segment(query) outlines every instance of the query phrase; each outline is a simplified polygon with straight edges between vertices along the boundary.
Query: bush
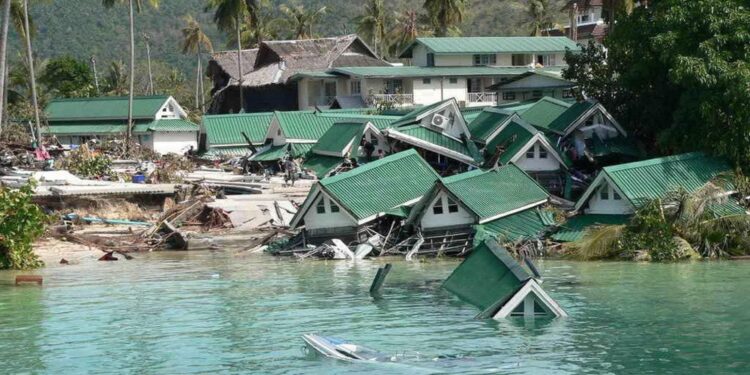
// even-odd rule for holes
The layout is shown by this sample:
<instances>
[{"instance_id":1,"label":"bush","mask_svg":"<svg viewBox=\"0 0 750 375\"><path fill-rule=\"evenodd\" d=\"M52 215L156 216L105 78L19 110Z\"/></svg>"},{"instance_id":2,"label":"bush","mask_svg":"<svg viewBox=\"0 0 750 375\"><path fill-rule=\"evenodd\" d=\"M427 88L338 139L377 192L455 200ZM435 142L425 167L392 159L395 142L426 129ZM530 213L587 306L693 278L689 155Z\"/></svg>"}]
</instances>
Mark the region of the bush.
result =
<instances>
[{"instance_id":1,"label":"bush","mask_svg":"<svg viewBox=\"0 0 750 375\"><path fill-rule=\"evenodd\" d=\"M34 253L32 247L33 242L45 232L45 225L49 222L49 218L40 207L32 202L34 183L27 185L18 190L0 187L0 269L28 269L41 267L43 264Z\"/></svg>"}]
</instances>

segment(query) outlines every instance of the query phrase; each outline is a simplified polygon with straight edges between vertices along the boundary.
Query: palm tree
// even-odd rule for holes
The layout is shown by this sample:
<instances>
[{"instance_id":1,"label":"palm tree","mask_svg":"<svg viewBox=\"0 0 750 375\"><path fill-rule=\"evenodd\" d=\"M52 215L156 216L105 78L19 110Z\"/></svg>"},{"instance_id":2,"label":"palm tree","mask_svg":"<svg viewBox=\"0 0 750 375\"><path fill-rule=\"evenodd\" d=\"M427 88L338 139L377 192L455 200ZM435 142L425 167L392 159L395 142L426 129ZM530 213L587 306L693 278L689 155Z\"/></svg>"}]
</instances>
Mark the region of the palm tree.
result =
<instances>
[{"instance_id":1,"label":"palm tree","mask_svg":"<svg viewBox=\"0 0 750 375\"><path fill-rule=\"evenodd\" d=\"M435 36L442 37L452 34L460 34L459 25L463 22L465 13L465 7L468 0L425 0L424 5L435 31Z\"/></svg>"},{"instance_id":2,"label":"palm tree","mask_svg":"<svg viewBox=\"0 0 750 375\"><path fill-rule=\"evenodd\" d=\"M358 34L366 38L375 49L375 53L382 58L386 52L387 40L386 35L390 20L384 7L383 0L370 0L365 7L364 14L355 18L354 21L357 25L357 30Z\"/></svg>"},{"instance_id":3,"label":"palm tree","mask_svg":"<svg viewBox=\"0 0 750 375\"><path fill-rule=\"evenodd\" d=\"M4 0L2 6L2 28L0 38L0 134L2 131L5 97L5 86L7 54L7 39L9 27L11 8L11 0Z\"/></svg>"},{"instance_id":4,"label":"palm tree","mask_svg":"<svg viewBox=\"0 0 750 375\"><path fill-rule=\"evenodd\" d=\"M134 18L134 12L141 12L146 2L156 9L159 5L159 0L102 0L105 7L110 8L116 5L127 1L129 12L130 60L130 80L128 96L128 111L126 147L126 152L128 152L132 136L133 118L133 105L134 89L135 67L135 41Z\"/></svg>"},{"instance_id":5,"label":"palm tree","mask_svg":"<svg viewBox=\"0 0 750 375\"><path fill-rule=\"evenodd\" d=\"M278 37L278 25L281 20L273 17L267 1L261 1L257 10L255 16L247 15L244 22L241 24L240 37L241 45L245 48L256 48L265 40L270 40ZM237 45L237 36L233 34L228 37L227 46Z\"/></svg>"},{"instance_id":6,"label":"palm tree","mask_svg":"<svg viewBox=\"0 0 750 375\"><path fill-rule=\"evenodd\" d=\"M244 111L243 79L242 58L241 29L242 20L249 16L251 19L257 15L258 3L254 0L209 0L205 10L216 9L213 17L214 21L220 29L226 32L234 30L236 35L237 43L238 75L238 84L240 104L240 112Z\"/></svg>"},{"instance_id":7,"label":"palm tree","mask_svg":"<svg viewBox=\"0 0 750 375\"><path fill-rule=\"evenodd\" d=\"M127 92L128 78L124 65L121 61L113 61L110 65L106 76L104 80L105 91L109 94L121 96Z\"/></svg>"},{"instance_id":8,"label":"palm tree","mask_svg":"<svg viewBox=\"0 0 750 375\"><path fill-rule=\"evenodd\" d=\"M313 29L319 18L322 15L326 13L326 7L324 6L316 10L311 10L305 9L303 5L287 6L289 5L282 5L278 8L287 17L284 21L288 28L292 30L291 39L310 39L314 37Z\"/></svg>"},{"instance_id":9,"label":"palm tree","mask_svg":"<svg viewBox=\"0 0 750 375\"><path fill-rule=\"evenodd\" d=\"M392 56L396 56L402 51L418 37L422 36L431 35L431 30L426 25L430 23L426 16L413 9L400 12L396 12L395 21L395 26L392 28L388 38L393 41L388 47Z\"/></svg>"},{"instance_id":10,"label":"palm tree","mask_svg":"<svg viewBox=\"0 0 750 375\"><path fill-rule=\"evenodd\" d=\"M555 17L550 11L549 0L530 0L528 10L531 20L530 25L532 29L531 36L542 36L543 32L555 26Z\"/></svg>"},{"instance_id":11,"label":"palm tree","mask_svg":"<svg viewBox=\"0 0 750 375\"><path fill-rule=\"evenodd\" d=\"M214 50L211 42L207 35L203 32L200 24L190 15L185 17L186 27L182 29L183 41L183 45L182 54L195 53L197 57L197 73L196 84L195 105L196 109L200 108L203 113L205 100L203 97L204 92L202 70L202 63L201 54L204 47L210 52Z\"/></svg>"}]
</instances>

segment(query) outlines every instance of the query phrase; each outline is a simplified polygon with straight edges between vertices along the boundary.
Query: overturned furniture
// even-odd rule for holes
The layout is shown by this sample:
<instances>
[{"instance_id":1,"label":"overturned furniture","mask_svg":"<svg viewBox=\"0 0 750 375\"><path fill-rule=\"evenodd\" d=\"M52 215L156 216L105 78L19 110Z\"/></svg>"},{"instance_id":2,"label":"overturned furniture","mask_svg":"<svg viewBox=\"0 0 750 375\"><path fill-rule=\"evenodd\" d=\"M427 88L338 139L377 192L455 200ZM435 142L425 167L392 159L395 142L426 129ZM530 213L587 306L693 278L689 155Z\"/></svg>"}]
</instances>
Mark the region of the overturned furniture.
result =
<instances>
[{"instance_id":1,"label":"overturned furniture","mask_svg":"<svg viewBox=\"0 0 750 375\"><path fill-rule=\"evenodd\" d=\"M443 284L443 288L455 294L461 299L483 310L476 318L489 318L498 319L516 316L533 317L567 317L566 313L541 287L534 277L502 247L493 241L484 241L477 246L468 257L460 264Z\"/></svg>"}]
</instances>

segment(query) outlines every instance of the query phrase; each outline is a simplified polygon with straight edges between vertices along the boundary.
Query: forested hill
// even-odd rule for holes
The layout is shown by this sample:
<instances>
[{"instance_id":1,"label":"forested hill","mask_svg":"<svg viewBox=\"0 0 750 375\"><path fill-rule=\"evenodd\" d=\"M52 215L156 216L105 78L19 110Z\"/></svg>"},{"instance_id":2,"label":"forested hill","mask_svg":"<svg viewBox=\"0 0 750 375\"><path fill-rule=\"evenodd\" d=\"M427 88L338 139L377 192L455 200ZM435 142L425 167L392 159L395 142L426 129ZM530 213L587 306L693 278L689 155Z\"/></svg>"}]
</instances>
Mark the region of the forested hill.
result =
<instances>
[{"instance_id":1,"label":"forested hill","mask_svg":"<svg viewBox=\"0 0 750 375\"><path fill-rule=\"evenodd\" d=\"M34 43L34 48L39 57L46 58L67 54L80 58L87 58L92 55L96 56L98 64L103 68L112 60L127 60L128 32L127 8L122 5L109 10L102 6L100 0L55 0L47 2L31 2L31 14L38 31ZM180 68L187 72L194 64L194 58L184 56L180 54L181 29L184 25L183 17L190 14L197 18L213 42L216 49L226 49L226 37L214 27L210 13L203 12L206 0L162 0L158 9L147 8L136 16L137 34L147 33L152 39L152 58ZM528 0L470 0L467 10L467 18L463 28L463 35L527 35L529 31ZM365 1L337 0L304 0L299 2L307 8L327 7L327 12L314 30L317 35L328 36L354 32L356 28L352 21L364 8ZM406 9L421 9L424 0L385 0L386 6L391 13ZM145 58L145 49L142 36L137 42L138 55ZM563 0L549 0L554 9L560 9ZM12 59L16 56L18 43L16 38L10 55ZM559 19L561 23L565 22L565 15L561 13ZM276 5L290 2L275 0Z\"/></svg>"}]
</instances>

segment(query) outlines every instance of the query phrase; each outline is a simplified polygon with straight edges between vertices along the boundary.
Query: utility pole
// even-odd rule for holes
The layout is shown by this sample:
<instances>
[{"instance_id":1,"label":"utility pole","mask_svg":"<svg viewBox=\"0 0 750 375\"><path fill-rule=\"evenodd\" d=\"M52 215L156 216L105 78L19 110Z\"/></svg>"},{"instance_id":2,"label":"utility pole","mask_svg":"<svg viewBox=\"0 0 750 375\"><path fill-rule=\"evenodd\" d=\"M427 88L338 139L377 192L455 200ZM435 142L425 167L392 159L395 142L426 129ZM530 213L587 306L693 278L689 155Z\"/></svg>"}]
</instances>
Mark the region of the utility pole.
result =
<instances>
[{"instance_id":1,"label":"utility pole","mask_svg":"<svg viewBox=\"0 0 750 375\"><path fill-rule=\"evenodd\" d=\"M147 56L147 63L149 79L149 89L148 91L150 95L154 95L154 86L153 81L151 64L150 47L150 37L145 32L143 35L145 41Z\"/></svg>"},{"instance_id":2,"label":"utility pole","mask_svg":"<svg viewBox=\"0 0 750 375\"><path fill-rule=\"evenodd\" d=\"M40 121L37 97L35 75L32 50L28 11L28 0L24 0L24 24L26 36L26 44L30 78L31 82L32 96L32 104L34 108L35 121L36 129L37 147L41 147L41 134Z\"/></svg>"},{"instance_id":3,"label":"utility pole","mask_svg":"<svg viewBox=\"0 0 750 375\"><path fill-rule=\"evenodd\" d=\"M98 80L98 76L96 66L96 60L93 54L90 58L90 61L92 68L96 93L98 96L100 93L99 84Z\"/></svg>"}]
</instances>

